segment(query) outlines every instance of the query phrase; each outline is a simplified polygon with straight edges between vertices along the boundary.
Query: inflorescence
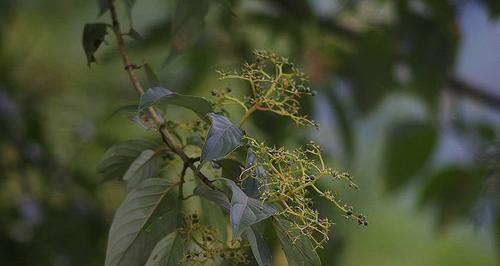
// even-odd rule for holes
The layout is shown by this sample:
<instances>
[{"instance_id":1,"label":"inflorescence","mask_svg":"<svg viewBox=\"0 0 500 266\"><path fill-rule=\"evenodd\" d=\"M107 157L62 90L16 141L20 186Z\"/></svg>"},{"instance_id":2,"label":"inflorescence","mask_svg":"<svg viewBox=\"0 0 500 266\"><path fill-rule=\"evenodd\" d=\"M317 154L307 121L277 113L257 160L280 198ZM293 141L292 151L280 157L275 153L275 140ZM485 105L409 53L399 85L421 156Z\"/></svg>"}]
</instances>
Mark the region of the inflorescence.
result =
<instances>
[{"instance_id":1,"label":"inflorescence","mask_svg":"<svg viewBox=\"0 0 500 266\"><path fill-rule=\"evenodd\" d=\"M265 178L267 182L263 183L260 188L261 193L260 197L264 202L278 204L283 207L280 214L294 222L294 227L313 242L316 248L321 247L328 239L329 228L333 223L329 218L320 216L318 211L313 208L313 203L311 192L315 192L321 197L333 203L337 208L341 210L346 218L355 220L361 225L368 225L364 215L353 213L353 207L342 203L333 191L320 189L317 183L319 179L328 177L333 180L342 180L348 182L349 186L356 188L349 174L337 172L325 166L322 153L318 145L311 142L304 148L299 148L291 151L283 148L270 147L247 136L246 140L255 155L256 163L242 173L241 178ZM258 166L262 175L256 177L254 173Z\"/></svg>"},{"instance_id":2,"label":"inflorescence","mask_svg":"<svg viewBox=\"0 0 500 266\"><path fill-rule=\"evenodd\" d=\"M231 95L231 89L221 89L212 92L212 95L218 98L217 103L222 104L229 102L237 103L245 109L248 116L256 110L273 112L273 113L290 118L297 124L301 126L311 126L318 127L317 123L306 116L300 113L300 104L299 99L305 96L313 96L317 93L306 86L307 76L285 58L266 51L253 51L257 61L253 63L245 63L242 69L238 72L232 72L218 71L221 80L235 79L246 81L249 85L251 89L251 95L240 99Z\"/></svg>"}]
</instances>

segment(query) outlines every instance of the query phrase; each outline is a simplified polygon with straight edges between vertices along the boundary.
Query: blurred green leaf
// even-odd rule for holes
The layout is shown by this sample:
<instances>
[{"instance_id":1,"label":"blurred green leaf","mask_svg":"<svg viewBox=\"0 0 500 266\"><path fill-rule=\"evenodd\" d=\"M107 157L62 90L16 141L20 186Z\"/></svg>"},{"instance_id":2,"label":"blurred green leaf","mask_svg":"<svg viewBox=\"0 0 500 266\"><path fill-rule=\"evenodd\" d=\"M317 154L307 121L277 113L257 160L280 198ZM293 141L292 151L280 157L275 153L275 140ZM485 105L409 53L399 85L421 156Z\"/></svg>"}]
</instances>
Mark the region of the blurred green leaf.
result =
<instances>
[{"instance_id":1,"label":"blurred green leaf","mask_svg":"<svg viewBox=\"0 0 500 266\"><path fill-rule=\"evenodd\" d=\"M437 138L437 133L435 127L431 124L427 122L417 121L406 121L395 124L389 131L387 137L387 144L384 157L385 165L385 172L386 184L389 189L396 189L406 184L421 169L430 158L434 149Z\"/></svg>"},{"instance_id":2,"label":"blurred green leaf","mask_svg":"<svg viewBox=\"0 0 500 266\"><path fill-rule=\"evenodd\" d=\"M176 229L177 206L176 202L177 198L170 192L174 186L172 182L164 179L153 178L145 180L135 189L130 192L118 209L116 213L109 233L105 264L107 266L117 266L121 265L126 266L144 265L148 259L149 255L158 241L168 234Z\"/></svg>"},{"instance_id":3,"label":"blurred green leaf","mask_svg":"<svg viewBox=\"0 0 500 266\"><path fill-rule=\"evenodd\" d=\"M241 140L243 136L243 131L237 127L233 125L231 121L225 117L211 112L208 116L211 122L212 123L206 138L206 141L203 147L200 160L200 165L209 161L219 159L224 157L231 152L241 145Z\"/></svg>"},{"instance_id":4,"label":"blurred green leaf","mask_svg":"<svg viewBox=\"0 0 500 266\"><path fill-rule=\"evenodd\" d=\"M113 179L122 179L126 172L129 167L143 151L150 149L154 150L158 148L158 144L152 142L141 140L129 140L127 141L121 142L114 145L106 151L97 168L97 172L102 175L103 179L101 180L105 181Z\"/></svg>"},{"instance_id":5,"label":"blurred green leaf","mask_svg":"<svg viewBox=\"0 0 500 266\"><path fill-rule=\"evenodd\" d=\"M171 28L172 36L170 46L170 53L166 59L164 60L163 67L167 65L180 54L194 45L198 38L204 27L204 20L210 6L210 0L177 0L175 11Z\"/></svg>"},{"instance_id":6,"label":"blurred green leaf","mask_svg":"<svg viewBox=\"0 0 500 266\"><path fill-rule=\"evenodd\" d=\"M139 41L143 41L144 39L144 37L138 32L133 28L130 28L129 33L128 31L127 35L134 40Z\"/></svg>"},{"instance_id":7,"label":"blurred green leaf","mask_svg":"<svg viewBox=\"0 0 500 266\"><path fill-rule=\"evenodd\" d=\"M317 266L321 265L321 261L316 252L312 244L308 238L304 235L298 229L294 227L293 223L285 219L274 216L272 222L274 228L280 241L282 247L285 253L289 266L303 266L308 265L313 266Z\"/></svg>"},{"instance_id":8,"label":"blurred green leaf","mask_svg":"<svg viewBox=\"0 0 500 266\"><path fill-rule=\"evenodd\" d=\"M184 257L184 241L179 233L174 231L159 241L151 253L147 262L145 266L178 266Z\"/></svg>"},{"instance_id":9,"label":"blurred green leaf","mask_svg":"<svg viewBox=\"0 0 500 266\"><path fill-rule=\"evenodd\" d=\"M429 205L435 207L436 213L438 217L439 224L443 225L460 216L472 215L472 210L478 198L484 178L481 175L481 171L464 166L456 165L451 165L438 171L425 185L420 196L420 205Z\"/></svg>"},{"instance_id":10,"label":"blurred green leaf","mask_svg":"<svg viewBox=\"0 0 500 266\"><path fill-rule=\"evenodd\" d=\"M97 0L97 3L99 7L99 10L98 17L101 16L109 9L108 0Z\"/></svg>"},{"instance_id":11,"label":"blurred green leaf","mask_svg":"<svg viewBox=\"0 0 500 266\"><path fill-rule=\"evenodd\" d=\"M95 53L101 44L104 40L104 39L107 34L107 30L108 24L102 23L92 23L94 24L87 23L84 27L82 42L85 54L86 54L88 67L92 62L96 62Z\"/></svg>"}]
</instances>

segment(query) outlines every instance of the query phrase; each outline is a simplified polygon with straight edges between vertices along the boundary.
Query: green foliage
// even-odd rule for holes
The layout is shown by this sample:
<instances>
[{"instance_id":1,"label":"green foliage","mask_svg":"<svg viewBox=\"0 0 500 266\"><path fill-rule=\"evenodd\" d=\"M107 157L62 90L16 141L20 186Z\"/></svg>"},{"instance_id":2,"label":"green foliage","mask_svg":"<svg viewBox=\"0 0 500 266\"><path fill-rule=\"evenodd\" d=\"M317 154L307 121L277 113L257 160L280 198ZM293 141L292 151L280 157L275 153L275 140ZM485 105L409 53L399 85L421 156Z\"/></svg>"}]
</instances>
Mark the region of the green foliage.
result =
<instances>
[{"instance_id":1,"label":"green foliage","mask_svg":"<svg viewBox=\"0 0 500 266\"><path fill-rule=\"evenodd\" d=\"M205 116L213 111L211 103L202 97L193 96L176 93L164 88L159 87L155 87L147 90L141 97L139 103L138 109L140 112L153 105L162 104L162 103L175 105L184 107L193 111L202 119L207 119Z\"/></svg>"},{"instance_id":2,"label":"green foliage","mask_svg":"<svg viewBox=\"0 0 500 266\"><path fill-rule=\"evenodd\" d=\"M112 146L104 155L100 163L97 168L97 172L102 175L104 181L114 179L119 179L123 178L129 167L141 154L143 152L147 150L156 150L158 147L158 145L152 142L141 140L129 140L124 142L118 143Z\"/></svg>"},{"instance_id":3,"label":"green foliage","mask_svg":"<svg viewBox=\"0 0 500 266\"><path fill-rule=\"evenodd\" d=\"M284 250L289 265L295 266L306 265L317 266L321 265L320 259L315 251L314 245L311 242L305 235L303 235L299 229L295 228L293 223L287 220L277 217L273 217L273 225L276 231L276 233Z\"/></svg>"},{"instance_id":4,"label":"green foliage","mask_svg":"<svg viewBox=\"0 0 500 266\"><path fill-rule=\"evenodd\" d=\"M354 186L347 174L339 174L326 166L318 145L311 144L304 150L300 148L293 151L269 147L244 134L243 126L253 112L259 111L270 112L292 119L298 126L318 125L299 112L300 97L316 94L305 86L306 76L285 58L266 52L254 52L258 60L255 64L246 64L241 74L227 74L220 72L223 78L243 79L251 84L252 96L241 99L229 95L230 89L213 93L216 100L215 104L201 97L180 94L161 87L147 89L140 97L135 118L144 128L158 131L166 148L162 146L154 148L147 142L130 141L113 146L105 155L98 169L108 178L123 177L130 191L117 212L110 230L105 265L171 265L179 263L198 264L218 264L225 259L237 263L248 263L247 250L251 250L258 265L270 265L271 256L257 224L272 217L274 226L291 265L320 265L315 249L322 246L328 239L328 233L331 223L328 218L321 218L317 210L312 209L312 199L306 195L310 188L340 208L347 218L356 218L359 224L367 224L364 216L352 214L352 208L342 204L330 191L322 191L314 183L323 176L349 180L350 186ZM178 187L181 202L190 198L183 197L185 178L188 169L208 187L194 183L195 188L193 194L212 201L228 215L232 231L232 239L228 242L220 232L202 223L196 213L177 215L177 200L173 198L173 188ZM195 112L204 121L188 122L175 122L172 117L162 115L157 107L163 104L182 106ZM158 178L160 169L168 163L163 157L166 151L176 154L184 162L179 180ZM225 115L214 113L214 107L223 110L227 103L238 103L245 111L237 127ZM207 162L211 162L212 171L222 168L221 175L226 178L211 179L203 174ZM151 85L160 82L149 65L145 64L146 75ZM200 142L204 142L198 154L188 156L185 149L188 145L200 146ZM244 164L227 156L247 151ZM134 83L136 79L133 67L126 67ZM230 190L231 200L215 182ZM205 132L204 125L211 124L205 137L195 138ZM116 26L116 17L112 14Z\"/></svg>"},{"instance_id":5,"label":"green foliage","mask_svg":"<svg viewBox=\"0 0 500 266\"><path fill-rule=\"evenodd\" d=\"M201 155L200 162L202 164L208 161L215 160L222 158L234 150L242 144L241 140L243 136L243 131L232 124L230 120L223 116L212 113L208 115L211 122L211 126L207 136L206 141L203 147Z\"/></svg>"},{"instance_id":6,"label":"green foliage","mask_svg":"<svg viewBox=\"0 0 500 266\"><path fill-rule=\"evenodd\" d=\"M104 42L104 38L107 34L108 24L102 23L91 23L93 24L87 23L89 24L85 24L82 41L83 46L87 59L87 63L89 67L93 62L96 62L95 53L100 46Z\"/></svg>"},{"instance_id":7,"label":"green foliage","mask_svg":"<svg viewBox=\"0 0 500 266\"><path fill-rule=\"evenodd\" d=\"M401 187L411 180L412 177L416 175L429 160L434 150L437 139L437 133L435 128L428 122L414 121L406 121L402 123L398 123L391 128L387 138L388 143L386 153L384 157L385 161L386 169L385 177L387 181L387 188L394 189Z\"/></svg>"},{"instance_id":8,"label":"green foliage","mask_svg":"<svg viewBox=\"0 0 500 266\"><path fill-rule=\"evenodd\" d=\"M172 232L159 241L153 250L148 260L145 265L148 266L172 266L179 265L183 258L184 248L184 241L181 234L177 232Z\"/></svg>"}]
</instances>

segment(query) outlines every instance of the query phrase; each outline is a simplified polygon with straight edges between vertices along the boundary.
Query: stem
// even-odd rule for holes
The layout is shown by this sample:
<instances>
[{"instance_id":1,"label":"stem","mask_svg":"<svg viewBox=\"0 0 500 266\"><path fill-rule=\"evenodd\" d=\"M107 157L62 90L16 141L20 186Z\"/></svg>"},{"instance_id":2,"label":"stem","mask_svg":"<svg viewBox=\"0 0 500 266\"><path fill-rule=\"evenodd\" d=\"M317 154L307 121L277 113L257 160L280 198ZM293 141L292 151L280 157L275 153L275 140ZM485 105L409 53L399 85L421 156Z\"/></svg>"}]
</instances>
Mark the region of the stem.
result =
<instances>
[{"instance_id":1,"label":"stem","mask_svg":"<svg viewBox=\"0 0 500 266\"><path fill-rule=\"evenodd\" d=\"M112 22L112 27L117 43L118 50L122 58L126 71L133 86L141 97L144 93L144 89L137 76L134 71L134 65L131 60L126 47L120 27L119 21L113 0L108 0L108 4ZM215 190L215 187L207 177L199 171L197 171L193 161L186 155L184 151L174 140L171 133L168 130L163 123L160 117L153 107L149 107L148 112L158 126L158 130L161 135L162 139L168 147L182 159L182 160L206 185Z\"/></svg>"}]
</instances>

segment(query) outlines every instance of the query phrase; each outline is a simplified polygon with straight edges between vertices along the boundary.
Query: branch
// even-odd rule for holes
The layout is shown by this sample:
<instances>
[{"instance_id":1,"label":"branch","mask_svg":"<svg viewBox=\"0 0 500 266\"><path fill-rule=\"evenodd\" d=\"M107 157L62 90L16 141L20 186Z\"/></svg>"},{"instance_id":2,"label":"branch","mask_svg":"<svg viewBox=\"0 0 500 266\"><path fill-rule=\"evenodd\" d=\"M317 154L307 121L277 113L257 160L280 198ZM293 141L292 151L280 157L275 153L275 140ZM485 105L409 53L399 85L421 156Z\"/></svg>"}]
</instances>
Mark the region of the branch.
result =
<instances>
[{"instance_id":1,"label":"branch","mask_svg":"<svg viewBox=\"0 0 500 266\"><path fill-rule=\"evenodd\" d=\"M117 42L117 46L125 67L127 73L131 82L137 93L141 96L144 94L144 89L134 71L135 69L134 65L131 60L126 47L120 27L120 25L115 6L114 5L113 0L108 0L108 4L112 22L112 28ZM171 134L163 123L160 117L153 107L149 107L148 112L158 126L158 130L161 135L163 142L175 153L181 158L185 165L187 165L201 180L204 183L211 188L215 190L215 187L209 179L202 173L198 170L194 164L195 160L187 156L184 151L175 141Z\"/></svg>"},{"instance_id":2,"label":"branch","mask_svg":"<svg viewBox=\"0 0 500 266\"><path fill-rule=\"evenodd\" d=\"M462 94L466 95L475 100L479 101L492 107L500 110L500 97L493 94L489 94L486 90L473 86L473 85L455 77L450 79L449 80L449 89L458 94Z\"/></svg>"}]
</instances>

